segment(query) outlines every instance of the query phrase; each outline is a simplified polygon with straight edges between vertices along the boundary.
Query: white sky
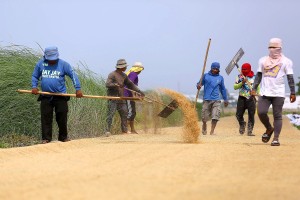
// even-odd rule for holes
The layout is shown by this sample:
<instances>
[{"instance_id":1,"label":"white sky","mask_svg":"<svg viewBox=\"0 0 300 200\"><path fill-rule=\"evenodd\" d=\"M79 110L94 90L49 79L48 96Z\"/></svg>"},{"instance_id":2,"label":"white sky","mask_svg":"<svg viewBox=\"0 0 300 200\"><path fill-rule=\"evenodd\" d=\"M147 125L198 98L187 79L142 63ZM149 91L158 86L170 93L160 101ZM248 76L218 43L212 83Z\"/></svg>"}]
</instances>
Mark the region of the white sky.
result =
<instances>
[{"instance_id":1,"label":"white sky","mask_svg":"<svg viewBox=\"0 0 300 200\"><path fill-rule=\"evenodd\" d=\"M297 49L300 45L300 31L299 27L300 13L300 0L294 0L201 0L46 0L1 0L0 13L0 45L4 46L10 43L24 45L39 50L38 43L43 47L56 45L59 49L61 58L76 66L79 61L84 62L91 70L105 78L113 70L117 60L124 57L131 66L137 60L144 64L145 69L140 75L139 87L143 90L161 88L167 88L187 94L197 94L195 84L200 78L202 70L208 39L212 39L207 62L206 73L210 68L210 64L215 61L221 62L221 74L225 79L225 86L229 91L233 91L233 84L238 71L234 69L229 76L224 72L228 64L241 46L246 53L239 62L240 66L245 62L250 62L255 73L259 58L268 54L267 46L270 38L279 36L283 41L283 53L294 62L295 82L299 82L300 70L300 55Z\"/></svg>"}]
</instances>

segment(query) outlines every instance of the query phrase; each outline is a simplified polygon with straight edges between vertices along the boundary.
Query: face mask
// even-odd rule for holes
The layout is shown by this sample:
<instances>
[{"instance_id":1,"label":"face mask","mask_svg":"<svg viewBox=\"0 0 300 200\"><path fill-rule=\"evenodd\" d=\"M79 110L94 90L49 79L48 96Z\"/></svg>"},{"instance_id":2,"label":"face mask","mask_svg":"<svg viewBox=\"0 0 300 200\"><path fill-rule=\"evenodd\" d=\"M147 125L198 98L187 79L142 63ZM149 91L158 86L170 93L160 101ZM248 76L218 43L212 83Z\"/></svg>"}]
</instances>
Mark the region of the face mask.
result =
<instances>
[{"instance_id":1,"label":"face mask","mask_svg":"<svg viewBox=\"0 0 300 200\"><path fill-rule=\"evenodd\" d=\"M280 57L282 52L282 49L280 48L269 48L269 55L272 59L276 59Z\"/></svg>"}]
</instances>

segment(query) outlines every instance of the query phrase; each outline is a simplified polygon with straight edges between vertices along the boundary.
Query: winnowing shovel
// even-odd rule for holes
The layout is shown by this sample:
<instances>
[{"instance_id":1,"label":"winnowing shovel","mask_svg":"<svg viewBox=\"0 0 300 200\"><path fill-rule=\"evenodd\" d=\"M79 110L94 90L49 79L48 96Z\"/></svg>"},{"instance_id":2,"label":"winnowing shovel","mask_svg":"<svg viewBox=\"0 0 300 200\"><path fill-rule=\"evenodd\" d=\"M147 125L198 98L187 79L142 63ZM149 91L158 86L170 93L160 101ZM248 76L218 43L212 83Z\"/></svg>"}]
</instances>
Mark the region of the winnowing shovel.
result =
<instances>
[{"instance_id":1,"label":"winnowing shovel","mask_svg":"<svg viewBox=\"0 0 300 200\"><path fill-rule=\"evenodd\" d=\"M177 107L178 109L178 104L176 100L173 100L170 104L163 109L158 115L159 116L163 118L167 118Z\"/></svg>"},{"instance_id":2,"label":"winnowing shovel","mask_svg":"<svg viewBox=\"0 0 300 200\"><path fill-rule=\"evenodd\" d=\"M242 48L241 47L234 57L230 62L228 66L227 66L225 70L228 75L229 75L235 66L238 68L238 69L240 73L240 69L238 65L238 62L240 59L244 54L244 52Z\"/></svg>"},{"instance_id":3,"label":"winnowing shovel","mask_svg":"<svg viewBox=\"0 0 300 200\"><path fill-rule=\"evenodd\" d=\"M244 54L244 52L242 48L241 47L234 57L230 62L228 66L227 66L225 70L228 75L231 73L232 69L236 66L239 72L243 78L246 78L242 73L239 67L238 62L240 59ZM252 90L252 86L251 83L249 83L248 79L246 82L251 90Z\"/></svg>"}]
</instances>

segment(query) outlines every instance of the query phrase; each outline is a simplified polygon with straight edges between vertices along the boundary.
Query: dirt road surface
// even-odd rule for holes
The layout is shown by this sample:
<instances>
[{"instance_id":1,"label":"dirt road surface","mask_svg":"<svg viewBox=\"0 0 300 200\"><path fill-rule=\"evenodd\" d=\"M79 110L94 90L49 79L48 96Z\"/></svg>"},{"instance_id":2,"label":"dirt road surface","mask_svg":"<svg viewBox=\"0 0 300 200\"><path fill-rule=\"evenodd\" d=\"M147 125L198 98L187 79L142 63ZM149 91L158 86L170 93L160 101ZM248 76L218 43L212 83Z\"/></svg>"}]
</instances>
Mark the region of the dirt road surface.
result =
<instances>
[{"instance_id":1,"label":"dirt road surface","mask_svg":"<svg viewBox=\"0 0 300 200\"><path fill-rule=\"evenodd\" d=\"M273 147L261 142L261 134L265 131L258 119L256 119L257 125L254 130L255 137L242 136L238 135L238 126L235 117L226 117L221 119L216 129L217 136L200 136L200 141L196 144L183 143L181 137L182 127L164 128L160 134L142 133L138 135L118 135L106 138L102 137L91 139L74 140L67 143L54 142L47 144L20 148L6 149L0 149L0 200L31 199L41 200L46 199L100 199L121 200L128 199L132 200L187 199L195 200L204 199L226 199L230 200L239 199L273 199L296 200L300 199L300 132L290 124L288 119L284 117L283 128L280 140L281 147Z\"/></svg>"}]
</instances>

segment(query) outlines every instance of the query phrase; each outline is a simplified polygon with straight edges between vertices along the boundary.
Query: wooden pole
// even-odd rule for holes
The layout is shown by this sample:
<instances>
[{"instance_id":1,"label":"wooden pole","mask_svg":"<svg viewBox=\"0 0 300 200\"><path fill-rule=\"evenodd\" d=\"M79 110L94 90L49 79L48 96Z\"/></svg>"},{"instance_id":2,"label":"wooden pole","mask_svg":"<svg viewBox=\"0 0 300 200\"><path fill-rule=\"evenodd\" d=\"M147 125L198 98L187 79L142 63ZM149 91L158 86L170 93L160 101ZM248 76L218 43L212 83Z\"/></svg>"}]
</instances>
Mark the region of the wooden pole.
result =
<instances>
[{"instance_id":1,"label":"wooden pole","mask_svg":"<svg viewBox=\"0 0 300 200\"><path fill-rule=\"evenodd\" d=\"M101 99L118 100L130 100L137 101L142 100L142 98L134 97L121 97L107 96L103 96L87 95L83 95L83 98L96 98ZM76 97L76 94L61 93L57 93L43 92L39 91L38 94L48 95L57 96L63 96ZM18 89L17 92L22 93L27 93L32 94L31 90L22 90Z\"/></svg>"},{"instance_id":2,"label":"wooden pole","mask_svg":"<svg viewBox=\"0 0 300 200\"><path fill-rule=\"evenodd\" d=\"M206 63L207 59L210 46L211 40L211 38L209 38L208 44L207 46L206 53L204 61L204 64L202 69L202 73L200 79L200 85L202 82L206 66ZM197 101L199 95L200 89L197 89L197 92L195 102L194 108L196 109Z\"/></svg>"}]
</instances>

